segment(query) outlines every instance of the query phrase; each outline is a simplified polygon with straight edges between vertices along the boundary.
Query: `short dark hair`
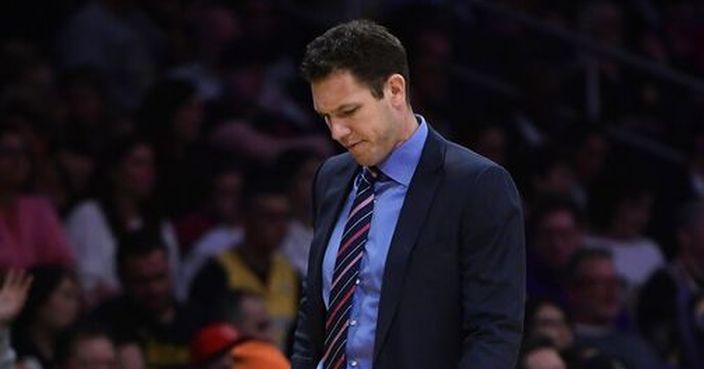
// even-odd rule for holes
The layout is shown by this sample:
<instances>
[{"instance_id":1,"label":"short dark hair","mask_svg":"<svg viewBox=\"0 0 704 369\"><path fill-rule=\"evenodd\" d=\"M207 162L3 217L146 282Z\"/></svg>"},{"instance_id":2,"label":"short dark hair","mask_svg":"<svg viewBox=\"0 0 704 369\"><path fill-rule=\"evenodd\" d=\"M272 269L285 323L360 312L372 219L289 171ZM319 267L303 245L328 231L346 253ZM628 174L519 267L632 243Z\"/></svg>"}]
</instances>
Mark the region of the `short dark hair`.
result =
<instances>
[{"instance_id":1,"label":"short dark hair","mask_svg":"<svg viewBox=\"0 0 704 369\"><path fill-rule=\"evenodd\" d=\"M256 200L261 197L271 196L286 195L285 183L281 175L274 170L274 168L261 168L247 173L243 190L242 200L243 208L250 211L253 207Z\"/></svg>"},{"instance_id":2,"label":"short dark hair","mask_svg":"<svg viewBox=\"0 0 704 369\"><path fill-rule=\"evenodd\" d=\"M336 71L345 70L350 72L361 83L369 87L373 96L379 99L383 96L383 85L392 74L401 74L406 81L406 95L408 100L409 88L409 70L406 51L400 40L389 32L385 27L368 20L354 20L331 28L308 44L301 65L301 70L305 78L310 82L317 81L326 77Z\"/></svg>"},{"instance_id":3,"label":"short dark hair","mask_svg":"<svg viewBox=\"0 0 704 369\"><path fill-rule=\"evenodd\" d=\"M582 264L589 260L596 259L604 259L613 260L613 255L608 249L594 248L584 248L577 251L573 256L568 264L567 273L567 283L571 286L576 285L582 277L582 272L580 268Z\"/></svg>"},{"instance_id":4,"label":"short dark hair","mask_svg":"<svg viewBox=\"0 0 704 369\"><path fill-rule=\"evenodd\" d=\"M159 230L151 229L142 229L126 233L121 236L118 241L117 260L118 273L120 278L124 280L125 274L125 268L128 258L141 257L149 255L155 251L160 250L166 254L166 247L164 241L161 239Z\"/></svg>"}]
</instances>

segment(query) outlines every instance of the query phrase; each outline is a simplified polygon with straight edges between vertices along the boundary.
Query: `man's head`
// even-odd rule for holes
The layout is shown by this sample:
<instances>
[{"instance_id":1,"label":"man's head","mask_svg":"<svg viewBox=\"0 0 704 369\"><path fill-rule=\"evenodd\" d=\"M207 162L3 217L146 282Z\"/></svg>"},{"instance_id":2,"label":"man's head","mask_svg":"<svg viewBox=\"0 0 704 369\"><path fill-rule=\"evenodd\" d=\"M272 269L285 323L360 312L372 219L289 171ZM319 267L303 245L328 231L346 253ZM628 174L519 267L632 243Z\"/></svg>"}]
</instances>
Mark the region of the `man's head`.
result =
<instances>
[{"instance_id":1,"label":"man's head","mask_svg":"<svg viewBox=\"0 0 704 369\"><path fill-rule=\"evenodd\" d=\"M564 270L574 253L582 247L584 236L581 216L577 208L569 200L558 198L546 198L541 203L536 212L532 232L533 250L544 264L552 270L560 272Z\"/></svg>"},{"instance_id":2,"label":"man's head","mask_svg":"<svg viewBox=\"0 0 704 369\"><path fill-rule=\"evenodd\" d=\"M224 293L218 300L214 309L214 316L212 317L214 321L224 321L231 324L245 337L268 342L273 342L275 338L273 321L268 311L263 297L254 293L242 290L231 290Z\"/></svg>"},{"instance_id":3,"label":"man's head","mask_svg":"<svg viewBox=\"0 0 704 369\"><path fill-rule=\"evenodd\" d=\"M144 230L132 233L127 235L120 240L118 255L118 270L125 293L132 302L156 315L163 314L171 308L173 303L172 294L172 284L168 259L164 245L158 234Z\"/></svg>"},{"instance_id":4,"label":"man's head","mask_svg":"<svg viewBox=\"0 0 704 369\"><path fill-rule=\"evenodd\" d=\"M610 252L605 250L595 249L582 249L574 255L567 270L570 274L568 278L568 298L571 312L573 313L575 322L606 327L610 326L620 313L622 306L622 288Z\"/></svg>"},{"instance_id":5,"label":"man's head","mask_svg":"<svg viewBox=\"0 0 704 369\"><path fill-rule=\"evenodd\" d=\"M315 39L308 45L301 67L304 76L311 84L314 106L317 112L324 118L333 138L346 148L359 164L369 166L378 164L399 144L411 135L415 126L409 102L409 76L406 52L400 41L383 27L369 21L352 21L334 27Z\"/></svg>"},{"instance_id":6,"label":"man's head","mask_svg":"<svg viewBox=\"0 0 704 369\"><path fill-rule=\"evenodd\" d=\"M269 171L262 171L249 176L245 181L243 197L244 215L245 247L256 247L258 252L269 253L277 249L285 237L290 219L290 207L281 178Z\"/></svg>"},{"instance_id":7,"label":"man's head","mask_svg":"<svg viewBox=\"0 0 704 369\"><path fill-rule=\"evenodd\" d=\"M116 353L114 344L106 332L96 326L87 325L77 327L66 332L57 340L56 361L58 368L63 369L115 369L117 365Z\"/></svg>"}]
</instances>

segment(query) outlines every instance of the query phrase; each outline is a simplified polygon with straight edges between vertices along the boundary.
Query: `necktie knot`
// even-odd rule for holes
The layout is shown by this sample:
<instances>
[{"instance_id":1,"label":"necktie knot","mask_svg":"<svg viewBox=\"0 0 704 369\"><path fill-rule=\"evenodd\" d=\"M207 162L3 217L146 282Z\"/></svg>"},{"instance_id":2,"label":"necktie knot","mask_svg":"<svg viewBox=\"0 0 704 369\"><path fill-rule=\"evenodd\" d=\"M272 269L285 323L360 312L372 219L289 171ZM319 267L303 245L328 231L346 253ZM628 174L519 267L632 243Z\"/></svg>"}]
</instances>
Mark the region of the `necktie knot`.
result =
<instances>
[{"instance_id":1,"label":"necktie knot","mask_svg":"<svg viewBox=\"0 0 704 369\"><path fill-rule=\"evenodd\" d=\"M381 171L375 166L370 166L372 167L364 167L362 171L362 179L368 183L369 185L373 185L375 182L379 180L381 175L382 175Z\"/></svg>"}]
</instances>

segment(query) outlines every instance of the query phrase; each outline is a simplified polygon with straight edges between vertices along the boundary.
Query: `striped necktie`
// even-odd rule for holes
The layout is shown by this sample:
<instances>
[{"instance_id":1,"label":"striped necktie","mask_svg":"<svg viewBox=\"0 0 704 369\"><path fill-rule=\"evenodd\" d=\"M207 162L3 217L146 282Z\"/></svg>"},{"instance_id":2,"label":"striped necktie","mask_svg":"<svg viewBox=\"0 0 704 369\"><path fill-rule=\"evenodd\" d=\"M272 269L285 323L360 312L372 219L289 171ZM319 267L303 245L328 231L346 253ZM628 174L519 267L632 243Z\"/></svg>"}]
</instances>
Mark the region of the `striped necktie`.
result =
<instances>
[{"instance_id":1,"label":"striped necktie","mask_svg":"<svg viewBox=\"0 0 704 369\"><path fill-rule=\"evenodd\" d=\"M358 184L357 192L350 212L347 218L336 258L329 298L329 307L325 324L325 337L324 346L325 350L323 358L324 369L340 369L346 367L346 347L349 318L355 288L358 282L359 267L362 259L364 248L370 228L374 205L374 184L379 176L379 171L374 167L365 167L362 172Z\"/></svg>"}]
</instances>

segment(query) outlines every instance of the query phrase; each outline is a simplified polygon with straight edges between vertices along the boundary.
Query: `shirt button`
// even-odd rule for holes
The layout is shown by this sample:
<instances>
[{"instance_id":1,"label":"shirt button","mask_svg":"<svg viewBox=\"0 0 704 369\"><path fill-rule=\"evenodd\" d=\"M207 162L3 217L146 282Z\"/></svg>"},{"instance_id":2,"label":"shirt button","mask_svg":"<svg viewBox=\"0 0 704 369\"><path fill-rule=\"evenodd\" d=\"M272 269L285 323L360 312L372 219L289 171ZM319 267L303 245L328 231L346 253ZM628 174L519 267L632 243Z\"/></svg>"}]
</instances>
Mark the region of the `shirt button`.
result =
<instances>
[{"instance_id":1,"label":"shirt button","mask_svg":"<svg viewBox=\"0 0 704 369\"><path fill-rule=\"evenodd\" d=\"M353 320L350 321L350 326L356 326L357 322L357 321L353 319Z\"/></svg>"},{"instance_id":2,"label":"shirt button","mask_svg":"<svg viewBox=\"0 0 704 369\"><path fill-rule=\"evenodd\" d=\"M359 285L360 284L360 280L358 277L355 281L355 285Z\"/></svg>"},{"instance_id":3,"label":"shirt button","mask_svg":"<svg viewBox=\"0 0 704 369\"><path fill-rule=\"evenodd\" d=\"M350 362L350 364L352 367L356 367L357 365L357 361L354 361L354 360Z\"/></svg>"}]
</instances>

